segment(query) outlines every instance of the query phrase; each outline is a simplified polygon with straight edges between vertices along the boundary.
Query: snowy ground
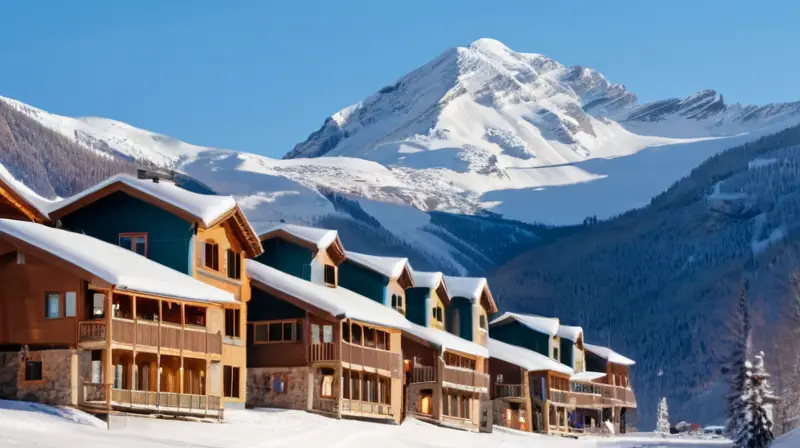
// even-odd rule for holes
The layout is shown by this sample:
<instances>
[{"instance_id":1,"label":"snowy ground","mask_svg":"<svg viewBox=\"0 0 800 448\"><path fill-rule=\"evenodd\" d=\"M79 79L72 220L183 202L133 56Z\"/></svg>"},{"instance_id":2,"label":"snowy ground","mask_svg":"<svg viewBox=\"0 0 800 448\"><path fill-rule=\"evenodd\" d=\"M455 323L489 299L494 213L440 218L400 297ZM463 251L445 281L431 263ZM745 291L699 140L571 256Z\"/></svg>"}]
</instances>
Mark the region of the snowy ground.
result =
<instances>
[{"instance_id":1,"label":"snowy ground","mask_svg":"<svg viewBox=\"0 0 800 448\"><path fill-rule=\"evenodd\" d=\"M318 444L328 447L377 447L384 448L413 446L420 447L521 447L574 448L593 447L728 446L723 441L659 440L646 434L614 438L568 439L497 429L491 434L477 434L441 428L416 421L409 421L399 426L344 420L335 420L303 412L268 409L226 412L226 423L221 424L138 418L129 418L126 427L109 431L101 421L80 411L19 402L0 400L0 447L45 447L122 448L199 447L204 448L310 446Z\"/></svg>"}]
</instances>

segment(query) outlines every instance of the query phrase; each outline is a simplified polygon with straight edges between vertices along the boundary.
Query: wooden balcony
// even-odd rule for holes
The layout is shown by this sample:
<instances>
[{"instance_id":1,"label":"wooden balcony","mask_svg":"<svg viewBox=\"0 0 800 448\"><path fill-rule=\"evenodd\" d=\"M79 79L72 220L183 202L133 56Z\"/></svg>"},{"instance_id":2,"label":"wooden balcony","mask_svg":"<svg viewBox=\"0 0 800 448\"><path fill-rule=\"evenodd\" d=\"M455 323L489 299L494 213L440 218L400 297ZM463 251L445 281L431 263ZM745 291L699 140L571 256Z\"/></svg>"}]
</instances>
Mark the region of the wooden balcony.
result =
<instances>
[{"instance_id":1,"label":"wooden balcony","mask_svg":"<svg viewBox=\"0 0 800 448\"><path fill-rule=\"evenodd\" d=\"M488 392L489 382L489 375L472 370L464 368L444 365L443 372L443 382L448 384L451 387Z\"/></svg>"},{"instance_id":2,"label":"wooden balcony","mask_svg":"<svg viewBox=\"0 0 800 448\"><path fill-rule=\"evenodd\" d=\"M112 325L112 342L139 347L146 347L158 350L166 349L180 351L188 351L206 354L222 354L222 335L218 333L210 333L205 327L187 326L183 327L179 325L141 320L133 320L114 318ZM79 322L79 343L105 342L107 336L106 321L101 320Z\"/></svg>"},{"instance_id":3,"label":"wooden balcony","mask_svg":"<svg viewBox=\"0 0 800 448\"><path fill-rule=\"evenodd\" d=\"M220 397L211 396L163 392L141 391L125 389L113 388L111 384L101 384L85 383L81 402L83 406L95 408L108 408L108 397L110 393L110 405L112 409L136 412L151 412L163 414L195 416L210 416L222 418L223 409Z\"/></svg>"},{"instance_id":4,"label":"wooden balcony","mask_svg":"<svg viewBox=\"0 0 800 448\"><path fill-rule=\"evenodd\" d=\"M620 386L616 386L603 384L595 384L596 389L603 398L610 402L609 406L613 406L633 408L637 407L635 395L632 389Z\"/></svg>"},{"instance_id":5,"label":"wooden balcony","mask_svg":"<svg viewBox=\"0 0 800 448\"><path fill-rule=\"evenodd\" d=\"M338 344L332 343L320 343L318 344L311 344L309 348L309 358L311 362L326 361L339 361Z\"/></svg>"},{"instance_id":6,"label":"wooden balcony","mask_svg":"<svg viewBox=\"0 0 800 448\"><path fill-rule=\"evenodd\" d=\"M494 393L495 398L523 398L523 388L521 384L495 384Z\"/></svg>"},{"instance_id":7,"label":"wooden balcony","mask_svg":"<svg viewBox=\"0 0 800 448\"><path fill-rule=\"evenodd\" d=\"M391 404L381 403L347 399L343 399L341 403L342 413L347 415L356 416L381 417L387 417L391 418L392 414Z\"/></svg>"},{"instance_id":8,"label":"wooden balcony","mask_svg":"<svg viewBox=\"0 0 800 448\"><path fill-rule=\"evenodd\" d=\"M397 353L368 347L354 345L347 343L341 343L341 361L353 365L358 365L369 368L373 368L391 372L392 377L401 378L402 366L401 354Z\"/></svg>"},{"instance_id":9,"label":"wooden balcony","mask_svg":"<svg viewBox=\"0 0 800 448\"><path fill-rule=\"evenodd\" d=\"M436 382L436 376L434 367L430 366L416 365L411 369L411 384L415 383Z\"/></svg>"}]
</instances>

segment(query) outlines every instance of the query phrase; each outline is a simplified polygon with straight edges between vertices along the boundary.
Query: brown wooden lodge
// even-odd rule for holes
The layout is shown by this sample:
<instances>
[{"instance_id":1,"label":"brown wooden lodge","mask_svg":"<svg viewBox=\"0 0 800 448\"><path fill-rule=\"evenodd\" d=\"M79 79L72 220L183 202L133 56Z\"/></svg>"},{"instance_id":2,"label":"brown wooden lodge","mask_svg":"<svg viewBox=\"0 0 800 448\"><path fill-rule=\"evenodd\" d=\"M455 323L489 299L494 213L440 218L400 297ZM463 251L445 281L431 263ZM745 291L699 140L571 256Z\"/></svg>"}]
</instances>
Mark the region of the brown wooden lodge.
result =
<instances>
[{"instance_id":1,"label":"brown wooden lodge","mask_svg":"<svg viewBox=\"0 0 800 448\"><path fill-rule=\"evenodd\" d=\"M52 202L36 197L12 179L0 178L0 397L80 407L95 413L141 413L223 419L225 408L273 407L303 410L338 418L356 418L400 424L406 417L467 431L491 431L492 425L552 434L624 432L636 403L629 379L632 361L608 348L584 344L581 328L564 326L553 319L510 313L500 315L485 278L447 277L435 272L414 272L406 259L346 252L335 231L282 223L257 235L232 197L194 194L153 173L140 172L138 178L121 174L66 200Z\"/></svg>"}]
</instances>

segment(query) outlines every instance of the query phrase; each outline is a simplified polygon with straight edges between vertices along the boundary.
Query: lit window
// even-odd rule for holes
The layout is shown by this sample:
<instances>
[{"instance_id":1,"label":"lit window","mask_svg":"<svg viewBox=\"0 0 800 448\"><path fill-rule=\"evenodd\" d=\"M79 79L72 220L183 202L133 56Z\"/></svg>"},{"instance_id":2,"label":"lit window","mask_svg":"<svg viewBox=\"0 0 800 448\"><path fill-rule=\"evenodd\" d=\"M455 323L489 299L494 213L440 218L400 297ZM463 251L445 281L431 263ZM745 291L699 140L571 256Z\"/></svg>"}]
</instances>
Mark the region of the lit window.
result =
<instances>
[{"instance_id":1,"label":"lit window","mask_svg":"<svg viewBox=\"0 0 800 448\"><path fill-rule=\"evenodd\" d=\"M333 397L333 382L334 376L329 374L322 377L321 386L321 393L320 393L322 397Z\"/></svg>"}]
</instances>

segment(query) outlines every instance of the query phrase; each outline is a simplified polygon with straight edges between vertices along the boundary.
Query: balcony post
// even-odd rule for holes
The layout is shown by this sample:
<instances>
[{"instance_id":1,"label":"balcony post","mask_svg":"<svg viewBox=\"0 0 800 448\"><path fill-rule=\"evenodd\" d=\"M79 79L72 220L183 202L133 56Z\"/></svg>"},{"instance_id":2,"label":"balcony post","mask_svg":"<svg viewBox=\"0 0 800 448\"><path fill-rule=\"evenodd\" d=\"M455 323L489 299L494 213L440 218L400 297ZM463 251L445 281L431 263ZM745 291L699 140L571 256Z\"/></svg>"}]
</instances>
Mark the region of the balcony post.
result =
<instances>
[{"instance_id":1,"label":"balcony post","mask_svg":"<svg viewBox=\"0 0 800 448\"><path fill-rule=\"evenodd\" d=\"M522 396L524 400L525 414L525 420L526 430L530 432L532 431L532 426L533 412L531 396L530 391L530 384L529 373L526 369L522 369L522 383L521 388Z\"/></svg>"},{"instance_id":2,"label":"balcony post","mask_svg":"<svg viewBox=\"0 0 800 448\"><path fill-rule=\"evenodd\" d=\"M109 412L111 409L112 399L110 386L113 375L112 345L113 335L112 331L113 311L112 307L113 301L112 299L114 290L113 288L108 291L108 295L105 299L105 315L106 325L105 344L106 342L105 356L103 360L103 376L104 390L106 394L106 407Z\"/></svg>"}]
</instances>

